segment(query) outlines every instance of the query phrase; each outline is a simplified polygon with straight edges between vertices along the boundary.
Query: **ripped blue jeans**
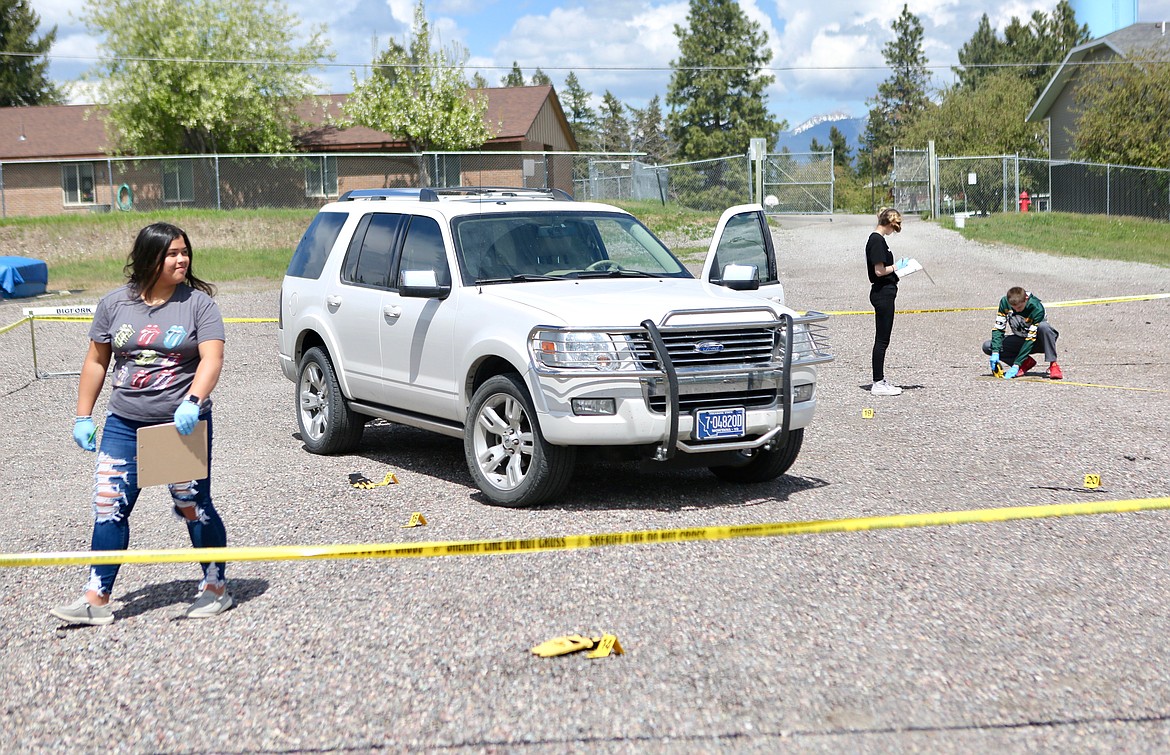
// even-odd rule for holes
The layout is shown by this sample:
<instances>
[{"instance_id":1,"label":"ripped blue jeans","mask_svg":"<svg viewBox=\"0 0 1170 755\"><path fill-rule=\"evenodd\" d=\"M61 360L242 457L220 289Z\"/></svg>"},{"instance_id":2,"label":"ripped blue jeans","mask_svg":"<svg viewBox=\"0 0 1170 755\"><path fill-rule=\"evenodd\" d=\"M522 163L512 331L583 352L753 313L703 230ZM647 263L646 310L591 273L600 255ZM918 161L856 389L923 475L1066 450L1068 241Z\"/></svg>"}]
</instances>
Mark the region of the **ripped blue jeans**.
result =
<instances>
[{"instance_id":1,"label":"ripped blue jeans","mask_svg":"<svg viewBox=\"0 0 1170 755\"><path fill-rule=\"evenodd\" d=\"M129 517L141 492L137 482L137 429L157 423L139 422L111 414L106 417L99 446L93 498L94 524L91 546L93 551L124 550L128 548L130 539ZM223 522L212 504L211 491L211 454L212 432L211 411L202 414L200 418L208 422L208 476L200 480L168 485L175 515L186 524L192 545L197 548L226 546L226 532ZM120 565L96 565L90 567L86 588L105 596L111 593ZM200 591L208 585L217 587L224 584L224 563L202 563L203 579L199 587Z\"/></svg>"}]
</instances>

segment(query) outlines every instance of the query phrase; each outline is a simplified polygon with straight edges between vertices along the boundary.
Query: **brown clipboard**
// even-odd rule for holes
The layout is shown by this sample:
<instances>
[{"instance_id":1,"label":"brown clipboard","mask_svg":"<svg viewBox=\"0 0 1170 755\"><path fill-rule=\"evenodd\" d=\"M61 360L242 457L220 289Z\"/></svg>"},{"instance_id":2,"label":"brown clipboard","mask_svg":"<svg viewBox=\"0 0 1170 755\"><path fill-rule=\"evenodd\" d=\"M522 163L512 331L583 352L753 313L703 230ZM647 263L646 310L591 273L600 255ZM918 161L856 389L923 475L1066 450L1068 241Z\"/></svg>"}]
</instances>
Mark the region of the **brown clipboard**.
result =
<instances>
[{"instance_id":1,"label":"brown clipboard","mask_svg":"<svg viewBox=\"0 0 1170 755\"><path fill-rule=\"evenodd\" d=\"M199 421L192 432L185 436L179 434L173 423L142 427L137 432L137 450L138 486L142 488L159 485L203 479L208 476L208 441L206 421Z\"/></svg>"}]
</instances>

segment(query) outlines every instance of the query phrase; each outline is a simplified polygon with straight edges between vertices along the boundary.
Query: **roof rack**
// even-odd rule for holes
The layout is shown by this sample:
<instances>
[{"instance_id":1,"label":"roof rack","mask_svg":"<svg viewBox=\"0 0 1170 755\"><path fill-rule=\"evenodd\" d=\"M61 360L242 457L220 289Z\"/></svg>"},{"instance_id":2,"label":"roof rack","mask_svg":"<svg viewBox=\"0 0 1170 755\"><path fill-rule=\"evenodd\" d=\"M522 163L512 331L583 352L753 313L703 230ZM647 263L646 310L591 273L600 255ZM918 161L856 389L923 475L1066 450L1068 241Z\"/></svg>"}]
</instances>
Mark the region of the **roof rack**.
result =
<instances>
[{"instance_id":1,"label":"roof rack","mask_svg":"<svg viewBox=\"0 0 1170 755\"><path fill-rule=\"evenodd\" d=\"M375 201L393 199L414 199L421 202L439 202L441 197L500 197L523 198L545 198L560 201L573 201L573 197L563 190L555 188L537 188L490 186L423 188L392 188L358 189L347 191L338 198L339 202L345 201L368 200Z\"/></svg>"}]
</instances>

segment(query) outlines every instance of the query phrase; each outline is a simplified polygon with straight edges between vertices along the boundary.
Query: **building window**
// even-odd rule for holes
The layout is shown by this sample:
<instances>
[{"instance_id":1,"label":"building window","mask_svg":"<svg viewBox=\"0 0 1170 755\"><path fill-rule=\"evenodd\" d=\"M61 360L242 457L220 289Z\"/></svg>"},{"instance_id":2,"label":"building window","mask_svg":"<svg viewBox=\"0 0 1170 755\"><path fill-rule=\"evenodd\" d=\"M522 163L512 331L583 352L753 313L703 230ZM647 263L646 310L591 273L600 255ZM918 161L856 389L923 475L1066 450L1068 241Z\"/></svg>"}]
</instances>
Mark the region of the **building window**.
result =
<instances>
[{"instance_id":1,"label":"building window","mask_svg":"<svg viewBox=\"0 0 1170 755\"><path fill-rule=\"evenodd\" d=\"M65 205L88 204L95 204L95 191L94 168L91 163L69 163L61 166L62 184Z\"/></svg>"},{"instance_id":2,"label":"building window","mask_svg":"<svg viewBox=\"0 0 1170 755\"><path fill-rule=\"evenodd\" d=\"M305 168L305 197L330 197L338 195L338 181L337 158L331 156L309 157Z\"/></svg>"},{"instance_id":3,"label":"building window","mask_svg":"<svg viewBox=\"0 0 1170 755\"><path fill-rule=\"evenodd\" d=\"M163 162L163 198L166 203L194 202L194 186L193 167L190 160L171 160Z\"/></svg>"}]
</instances>

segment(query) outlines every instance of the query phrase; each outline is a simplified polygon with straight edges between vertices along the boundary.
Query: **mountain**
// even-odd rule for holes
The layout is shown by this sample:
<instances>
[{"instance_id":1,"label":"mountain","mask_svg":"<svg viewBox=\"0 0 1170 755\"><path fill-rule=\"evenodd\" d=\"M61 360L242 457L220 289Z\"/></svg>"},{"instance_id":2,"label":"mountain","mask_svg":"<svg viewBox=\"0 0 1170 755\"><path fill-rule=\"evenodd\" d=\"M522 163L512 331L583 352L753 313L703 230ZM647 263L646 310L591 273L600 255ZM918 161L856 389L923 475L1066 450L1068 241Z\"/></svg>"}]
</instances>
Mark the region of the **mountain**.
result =
<instances>
[{"instance_id":1,"label":"mountain","mask_svg":"<svg viewBox=\"0 0 1170 755\"><path fill-rule=\"evenodd\" d=\"M861 136L864 133L866 118L852 118L842 113L833 113L815 116L787 131L782 132L772 150L778 152L785 148L794 153L808 152L812 139L827 148L831 145L829 134L831 128L835 127L844 135L851 150L850 155L855 161L858 154Z\"/></svg>"}]
</instances>

